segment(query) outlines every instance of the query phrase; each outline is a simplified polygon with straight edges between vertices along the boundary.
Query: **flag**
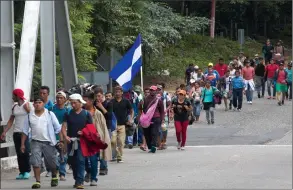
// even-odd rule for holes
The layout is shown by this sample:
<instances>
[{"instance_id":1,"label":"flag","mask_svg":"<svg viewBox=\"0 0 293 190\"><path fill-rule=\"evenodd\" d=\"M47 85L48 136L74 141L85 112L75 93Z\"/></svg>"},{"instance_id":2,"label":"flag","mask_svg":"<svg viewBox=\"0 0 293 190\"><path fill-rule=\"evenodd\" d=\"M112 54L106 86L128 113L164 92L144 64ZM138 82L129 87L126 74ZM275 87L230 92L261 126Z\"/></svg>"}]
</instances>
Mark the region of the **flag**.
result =
<instances>
[{"instance_id":1,"label":"flag","mask_svg":"<svg viewBox=\"0 0 293 190\"><path fill-rule=\"evenodd\" d=\"M122 87L124 91L128 91L132 86L132 80L135 76L140 70L140 68L142 65L142 61L141 40L141 35L139 34L131 48L109 73L110 78L111 78L117 82Z\"/></svg>"}]
</instances>

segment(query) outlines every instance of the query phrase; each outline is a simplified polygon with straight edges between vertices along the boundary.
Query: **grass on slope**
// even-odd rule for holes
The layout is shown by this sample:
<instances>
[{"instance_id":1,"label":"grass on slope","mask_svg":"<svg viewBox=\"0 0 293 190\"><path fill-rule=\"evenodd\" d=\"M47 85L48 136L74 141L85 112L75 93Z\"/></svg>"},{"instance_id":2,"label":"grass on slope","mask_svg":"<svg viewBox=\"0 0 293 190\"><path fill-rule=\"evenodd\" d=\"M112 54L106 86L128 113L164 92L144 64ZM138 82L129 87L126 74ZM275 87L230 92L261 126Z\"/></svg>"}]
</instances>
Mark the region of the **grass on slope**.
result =
<instances>
[{"instance_id":1,"label":"grass on slope","mask_svg":"<svg viewBox=\"0 0 293 190\"><path fill-rule=\"evenodd\" d=\"M177 77L179 76L184 77L184 72L187 66L191 63L193 63L204 69L209 62L216 63L220 57L224 58L226 64L230 62L232 56L238 56L240 51L240 46L237 41L233 41L223 38L216 37L214 40L211 39L207 36L196 35L192 35L184 38L177 44L164 49L163 54L157 57L152 58L146 67L148 75L157 75L157 71L164 70L169 70L171 77ZM262 44L252 40L250 41L246 41L243 47L243 51L247 56L252 57L257 53L262 56L261 50Z\"/></svg>"}]
</instances>

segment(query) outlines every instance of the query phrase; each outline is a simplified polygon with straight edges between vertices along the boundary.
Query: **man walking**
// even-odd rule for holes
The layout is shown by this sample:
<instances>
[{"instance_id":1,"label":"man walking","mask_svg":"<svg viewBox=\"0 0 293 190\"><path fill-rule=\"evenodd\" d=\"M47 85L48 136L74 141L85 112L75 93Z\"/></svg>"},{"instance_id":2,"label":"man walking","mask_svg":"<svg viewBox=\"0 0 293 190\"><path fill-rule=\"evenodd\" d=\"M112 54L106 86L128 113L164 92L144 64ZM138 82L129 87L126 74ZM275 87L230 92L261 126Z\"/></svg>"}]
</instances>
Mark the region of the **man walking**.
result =
<instances>
[{"instance_id":1,"label":"man walking","mask_svg":"<svg viewBox=\"0 0 293 190\"><path fill-rule=\"evenodd\" d=\"M232 84L233 98L233 102L234 112L237 108L238 111L241 111L242 107L243 93L245 89L245 84L243 79L240 75L240 71L237 70L235 73L235 77L232 80Z\"/></svg>"},{"instance_id":2,"label":"man walking","mask_svg":"<svg viewBox=\"0 0 293 190\"><path fill-rule=\"evenodd\" d=\"M64 118L64 116L65 114L70 112L70 109L64 106L67 100L67 97L65 93L61 91L56 93L56 104L53 106L52 111L56 116L60 125L62 125ZM64 154L61 160L61 155L60 155L58 160L59 164L59 173L60 181L65 181L66 171L67 158L66 151L66 145L65 148L65 152L64 150L65 156ZM60 141L60 139L59 135L56 135L56 140L59 141Z\"/></svg>"},{"instance_id":3,"label":"man walking","mask_svg":"<svg viewBox=\"0 0 293 190\"><path fill-rule=\"evenodd\" d=\"M117 162L119 163L123 163L123 158L122 160L123 153L123 149L125 144L126 132L125 126L127 125L131 125L133 122L134 112L131 105L130 101L124 98L123 97L123 90L121 86L117 86L116 88L115 86L115 98L113 101L113 111L116 117L117 121L117 127L115 131L113 131L112 136L112 149L116 149L117 151ZM118 148L116 148L117 146L118 144Z\"/></svg>"},{"instance_id":4,"label":"man walking","mask_svg":"<svg viewBox=\"0 0 293 190\"><path fill-rule=\"evenodd\" d=\"M254 80L253 80L255 73L255 71L253 67L251 67L250 62L247 58L244 62L245 64L245 66L242 71L245 84L246 92L247 103L250 104L252 104L253 94L253 92L255 88Z\"/></svg>"},{"instance_id":5,"label":"man walking","mask_svg":"<svg viewBox=\"0 0 293 190\"><path fill-rule=\"evenodd\" d=\"M61 131L61 127L54 113L51 112L44 108L45 101L41 98L37 97L34 101L34 111L30 112L24 123L23 133L21 141L21 150L24 154L25 150L25 141L31 132L31 153L30 162L33 167L34 174L37 182L32 185L32 189L39 189L41 186L41 182L40 178L42 162L42 154L46 161L47 165L52 173L51 187L55 187L58 186L57 169L57 152L55 146L57 143L56 138L56 134L60 133L60 137L62 138L60 131ZM61 140L61 145L63 144L63 140Z\"/></svg>"},{"instance_id":6,"label":"man walking","mask_svg":"<svg viewBox=\"0 0 293 190\"><path fill-rule=\"evenodd\" d=\"M68 144L68 151L69 155L68 160L69 163L72 167L73 172L73 176L75 181L74 187L77 189L84 189L83 182L84 182L85 164L85 158L82 154L80 142L80 137L82 134L82 129L85 128L86 124L91 124L93 123L91 114L86 111L87 110L82 109L83 104L87 103L83 99L80 94L73 94L69 97L72 109L69 113L66 113L64 117L64 121L62 125L62 133Z\"/></svg>"},{"instance_id":7,"label":"man walking","mask_svg":"<svg viewBox=\"0 0 293 190\"><path fill-rule=\"evenodd\" d=\"M275 99L276 91L274 87L273 88L273 94L272 94L271 93L271 89L273 85L275 73L278 68L279 67L275 64L274 60L270 60L269 64L266 67L265 75L267 79L267 85L268 95L268 99L272 99L271 98ZM272 95L273 95L273 97L271 96Z\"/></svg>"},{"instance_id":8,"label":"man walking","mask_svg":"<svg viewBox=\"0 0 293 190\"><path fill-rule=\"evenodd\" d=\"M264 97L265 87L265 82L264 78L265 74L265 67L263 58L259 58L260 63L256 65L255 70L255 88L257 92L258 96L258 98L263 97ZM261 92L263 93L260 93Z\"/></svg>"}]
</instances>

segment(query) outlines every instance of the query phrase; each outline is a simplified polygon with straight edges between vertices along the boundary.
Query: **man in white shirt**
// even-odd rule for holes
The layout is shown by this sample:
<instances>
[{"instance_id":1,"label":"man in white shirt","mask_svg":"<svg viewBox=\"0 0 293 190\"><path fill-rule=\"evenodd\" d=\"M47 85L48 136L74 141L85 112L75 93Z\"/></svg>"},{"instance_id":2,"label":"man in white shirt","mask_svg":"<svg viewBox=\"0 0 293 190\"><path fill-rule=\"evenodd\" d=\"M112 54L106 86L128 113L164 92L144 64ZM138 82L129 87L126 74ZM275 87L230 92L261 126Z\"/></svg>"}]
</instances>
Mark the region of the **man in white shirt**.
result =
<instances>
[{"instance_id":1,"label":"man in white shirt","mask_svg":"<svg viewBox=\"0 0 293 190\"><path fill-rule=\"evenodd\" d=\"M55 147L57 143L56 136L59 132L60 140L60 145L62 148L63 142L61 132L61 126L58 121L54 113L44 108L44 99L38 97L34 101L34 106L35 110L31 112L26 119L24 123L23 133L21 141L21 151L25 153L25 142L28 136L31 136L31 151L30 162L33 167L34 173L37 182L32 185L32 189L39 189L41 186L40 177L42 162L42 154L47 162L49 167L52 172L51 187L55 187L58 186L57 169L57 151Z\"/></svg>"}]
</instances>

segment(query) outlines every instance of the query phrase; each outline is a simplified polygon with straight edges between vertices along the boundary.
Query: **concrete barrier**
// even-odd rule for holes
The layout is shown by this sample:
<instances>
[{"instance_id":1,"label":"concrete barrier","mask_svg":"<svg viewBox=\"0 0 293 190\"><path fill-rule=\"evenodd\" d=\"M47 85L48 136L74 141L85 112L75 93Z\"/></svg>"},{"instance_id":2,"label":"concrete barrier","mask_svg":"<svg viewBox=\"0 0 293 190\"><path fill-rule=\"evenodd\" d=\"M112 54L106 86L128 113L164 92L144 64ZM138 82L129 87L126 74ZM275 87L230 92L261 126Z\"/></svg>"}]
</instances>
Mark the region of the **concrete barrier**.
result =
<instances>
[{"instance_id":1,"label":"concrete barrier","mask_svg":"<svg viewBox=\"0 0 293 190\"><path fill-rule=\"evenodd\" d=\"M12 157L1 158L1 171L3 170L7 170L14 169L18 168L17 157L15 156L10 156Z\"/></svg>"}]
</instances>

